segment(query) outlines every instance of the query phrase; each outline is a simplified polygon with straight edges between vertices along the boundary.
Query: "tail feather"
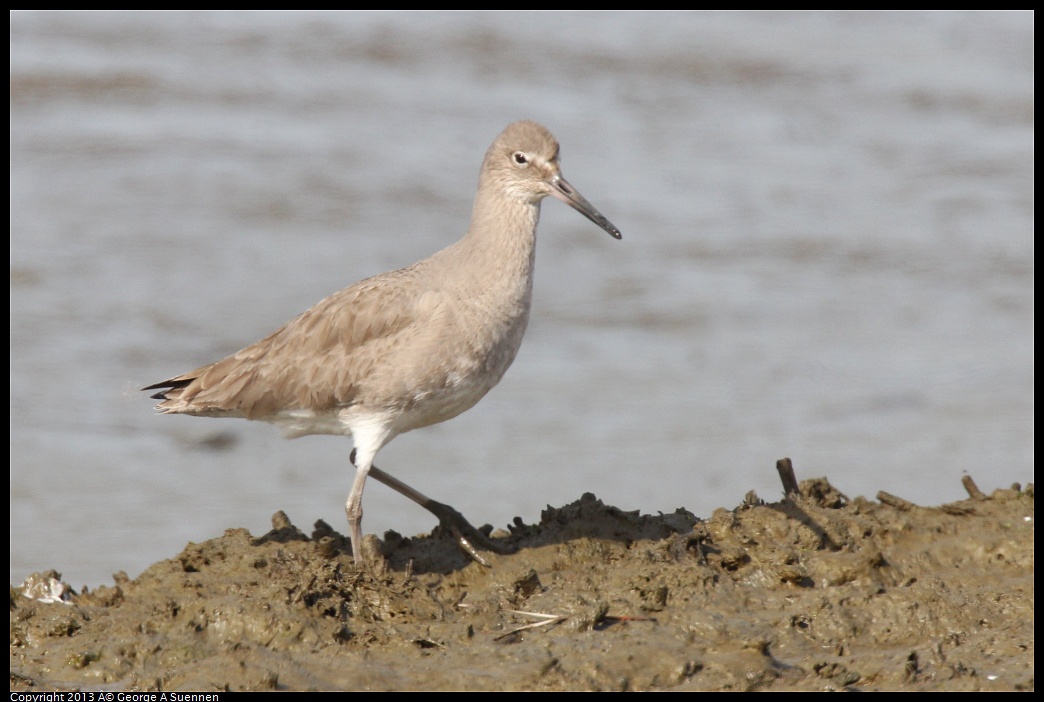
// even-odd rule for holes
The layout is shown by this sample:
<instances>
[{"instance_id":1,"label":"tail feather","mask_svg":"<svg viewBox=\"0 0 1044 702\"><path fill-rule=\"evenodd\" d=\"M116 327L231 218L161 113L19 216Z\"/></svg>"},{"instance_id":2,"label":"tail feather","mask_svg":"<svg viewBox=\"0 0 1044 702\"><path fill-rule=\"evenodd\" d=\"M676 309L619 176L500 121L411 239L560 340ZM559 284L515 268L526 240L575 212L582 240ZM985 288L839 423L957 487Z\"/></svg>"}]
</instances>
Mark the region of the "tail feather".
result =
<instances>
[{"instance_id":1,"label":"tail feather","mask_svg":"<svg viewBox=\"0 0 1044 702\"><path fill-rule=\"evenodd\" d=\"M144 387L142 391L158 389L162 391L150 396L151 399L164 400L169 400L168 393L184 388L192 382L193 378L181 378L168 380Z\"/></svg>"}]
</instances>

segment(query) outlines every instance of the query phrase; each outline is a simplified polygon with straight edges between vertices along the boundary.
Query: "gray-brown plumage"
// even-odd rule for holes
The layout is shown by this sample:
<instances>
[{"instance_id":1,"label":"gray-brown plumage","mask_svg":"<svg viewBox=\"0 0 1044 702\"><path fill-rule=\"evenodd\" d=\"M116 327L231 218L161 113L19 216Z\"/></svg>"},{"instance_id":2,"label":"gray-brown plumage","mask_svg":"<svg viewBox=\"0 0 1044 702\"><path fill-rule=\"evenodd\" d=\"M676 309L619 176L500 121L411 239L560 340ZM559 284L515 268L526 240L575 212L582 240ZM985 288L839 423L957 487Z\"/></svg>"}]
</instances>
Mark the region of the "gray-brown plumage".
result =
<instances>
[{"instance_id":1,"label":"gray-brown plumage","mask_svg":"<svg viewBox=\"0 0 1044 702\"><path fill-rule=\"evenodd\" d=\"M369 473L436 513L453 527L471 527L462 519L454 525L449 508L427 498L372 466L376 452L398 434L449 419L472 407L500 380L516 356L530 313L537 222L541 200L550 194L569 204L618 239L620 232L560 176L557 140L543 127L529 120L510 124L490 146L483 161L470 227L462 240L411 266L369 278L331 295L266 338L222 360L145 388L163 390L155 395L159 412L215 417L239 417L276 424L290 437L312 434L340 434L353 436L356 475L346 506L354 557L361 564L361 497Z\"/></svg>"}]
</instances>

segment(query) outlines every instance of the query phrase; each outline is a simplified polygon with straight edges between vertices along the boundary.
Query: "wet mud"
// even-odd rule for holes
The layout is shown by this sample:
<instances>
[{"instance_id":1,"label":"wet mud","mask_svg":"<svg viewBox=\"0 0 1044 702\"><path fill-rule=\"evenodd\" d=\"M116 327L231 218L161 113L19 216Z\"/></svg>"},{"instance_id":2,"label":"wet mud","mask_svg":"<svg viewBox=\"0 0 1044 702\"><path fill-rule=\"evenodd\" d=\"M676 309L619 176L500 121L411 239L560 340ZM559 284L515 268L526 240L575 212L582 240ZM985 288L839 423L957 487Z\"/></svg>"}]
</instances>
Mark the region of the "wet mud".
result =
<instances>
[{"instance_id":1,"label":"wet mud","mask_svg":"<svg viewBox=\"0 0 1044 702\"><path fill-rule=\"evenodd\" d=\"M113 585L73 593L55 571L37 574L10 592L11 690L183 690L1034 690L1034 494L1032 485L981 494L969 487L969 500L927 508L881 493L876 500L847 498L823 479L805 481L787 499L767 504L750 493L742 505L700 519L686 510L652 516L622 511L586 494L567 506L546 509L538 524L514 523L489 535L507 554L482 552L491 568L472 561L447 532L406 538L391 532L367 539L368 568L354 566L349 541L323 522L304 532L278 512L270 532L258 537L238 528L153 565L134 580L117 573Z\"/></svg>"}]
</instances>

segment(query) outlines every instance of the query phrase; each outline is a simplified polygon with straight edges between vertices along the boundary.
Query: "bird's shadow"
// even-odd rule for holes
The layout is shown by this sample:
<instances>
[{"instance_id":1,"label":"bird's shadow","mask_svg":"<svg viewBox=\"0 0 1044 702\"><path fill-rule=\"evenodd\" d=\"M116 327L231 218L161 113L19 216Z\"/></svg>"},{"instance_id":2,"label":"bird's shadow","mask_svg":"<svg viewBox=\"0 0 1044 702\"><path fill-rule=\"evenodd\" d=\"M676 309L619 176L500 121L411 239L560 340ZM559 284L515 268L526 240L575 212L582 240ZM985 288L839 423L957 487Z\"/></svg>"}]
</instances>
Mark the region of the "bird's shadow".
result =
<instances>
[{"instance_id":1,"label":"bird's shadow","mask_svg":"<svg viewBox=\"0 0 1044 702\"><path fill-rule=\"evenodd\" d=\"M448 574L465 568L476 561L458 541L463 535L474 547L479 559L494 564L498 556L507 556L531 549L585 539L603 542L615 542L628 546L637 541L659 541L675 534L689 534L700 520L684 508L669 514L643 515L636 511L626 511L604 503L591 493L585 493L579 499L560 508L549 507L543 511L539 523L527 524L518 516L504 529L495 530L487 525L477 529L465 521L443 522L427 534L405 537L393 531L386 532L383 539L367 537L363 549L369 562L376 561L385 572L438 573ZM351 540L335 530L322 520L318 521L310 537L291 523L281 512L273 518L273 530L255 540L258 545L274 542L314 541L321 556L352 560Z\"/></svg>"}]
</instances>

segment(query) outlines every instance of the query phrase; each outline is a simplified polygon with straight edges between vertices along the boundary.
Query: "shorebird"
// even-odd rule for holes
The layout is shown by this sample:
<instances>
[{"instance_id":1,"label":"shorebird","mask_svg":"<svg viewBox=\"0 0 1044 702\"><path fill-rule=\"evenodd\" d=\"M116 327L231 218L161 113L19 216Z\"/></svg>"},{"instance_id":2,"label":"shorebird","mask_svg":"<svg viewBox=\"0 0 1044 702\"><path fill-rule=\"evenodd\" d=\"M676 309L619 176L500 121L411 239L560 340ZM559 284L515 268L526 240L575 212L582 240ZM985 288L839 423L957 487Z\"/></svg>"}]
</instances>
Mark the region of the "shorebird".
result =
<instances>
[{"instance_id":1,"label":"shorebird","mask_svg":"<svg viewBox=\"0 0 1044 702\"><path fill-rule=\"evenodd\" d=\"M355 443L350 459L356 473L345 505L354 561L362 566L362 497L366 478L371 475L429 510L456 534L464 549L483 563L466 538L492 544L450 506L432 500L372 465L377 452L399 434L450 419L475 405L502 377L516 356L530 316L536 236L541 200L550 195L568 204L618 240L621 232L561 176L558 143L547 129L531 120L509 124L488 148L481 167L470 226L461 240L411 266L371 277L331 295L262 340L222 360L142 389L157 390L158 412L211 417L235 417L274 423L289 438L313 434L349 435Z\"/></svg>"}]
</instances>

